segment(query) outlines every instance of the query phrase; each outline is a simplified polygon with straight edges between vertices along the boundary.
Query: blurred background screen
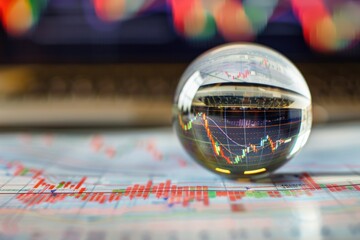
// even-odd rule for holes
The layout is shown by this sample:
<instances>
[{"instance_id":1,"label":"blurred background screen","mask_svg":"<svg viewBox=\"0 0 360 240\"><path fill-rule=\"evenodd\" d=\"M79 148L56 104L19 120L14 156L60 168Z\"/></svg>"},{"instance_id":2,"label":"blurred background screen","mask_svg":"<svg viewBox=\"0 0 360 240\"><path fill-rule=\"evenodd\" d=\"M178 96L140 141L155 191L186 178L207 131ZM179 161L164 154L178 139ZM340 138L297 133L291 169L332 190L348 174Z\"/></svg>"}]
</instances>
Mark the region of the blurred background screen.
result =
<instances>
[{"instance_id":1,"label":"blurred background screen","mask_svg":"<svg viewBox=\"0 0 360 240\"><path fill-rule=\"evenodd\" d=\"M315 122L353 121L360 119L360 2L354 0L161 0L1 0L0 5L0 127L36 126L140 126L169 125L171 121L171 107L173 95L179 78L189 62L206 50L223 43L242 41L260 43L275 49L294 61L308 82L313 97Z\"/></svg>"}]
</instances>

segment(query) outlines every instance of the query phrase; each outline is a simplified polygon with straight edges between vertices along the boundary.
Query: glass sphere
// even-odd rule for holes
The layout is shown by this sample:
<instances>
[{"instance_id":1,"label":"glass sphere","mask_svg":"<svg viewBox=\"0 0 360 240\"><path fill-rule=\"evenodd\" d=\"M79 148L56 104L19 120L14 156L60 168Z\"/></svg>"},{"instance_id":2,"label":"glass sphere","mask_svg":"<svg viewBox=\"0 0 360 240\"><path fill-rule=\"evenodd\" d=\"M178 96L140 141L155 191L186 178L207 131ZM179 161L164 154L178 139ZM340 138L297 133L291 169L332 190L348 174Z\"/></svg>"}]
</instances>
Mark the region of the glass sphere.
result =
<instances>
[{"instance_id":1,"label":"glass sphere","mask_svg":"<svg viewBox=\"0 0 360 240\"><path fill-rule=\"evenodd\" d=\"M186 150L196 161L206 168L216 173L233 178L248 177L263 177L281 166L295 155L305 144L310 133L312 121L311 102L311 96L305 80L297 68L286 58L273 50L259 45L237 43L239 44L228 44L209 50L200 56L190 64L182 76L177 88L173 108L173 125L179 139Z\"/></svg>"}]
</instances>

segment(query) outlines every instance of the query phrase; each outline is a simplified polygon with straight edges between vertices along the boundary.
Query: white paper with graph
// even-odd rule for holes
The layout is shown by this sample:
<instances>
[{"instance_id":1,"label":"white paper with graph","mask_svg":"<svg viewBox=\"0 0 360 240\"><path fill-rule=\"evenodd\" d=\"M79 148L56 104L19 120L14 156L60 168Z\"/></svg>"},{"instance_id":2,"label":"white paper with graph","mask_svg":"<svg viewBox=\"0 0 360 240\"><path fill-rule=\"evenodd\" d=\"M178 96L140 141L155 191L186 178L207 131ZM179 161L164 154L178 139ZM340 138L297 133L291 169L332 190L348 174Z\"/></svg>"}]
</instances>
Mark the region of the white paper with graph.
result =
<instances>
[{"instance_id":1,"label":"white paper with graph","mask_svg":"<svg viewBox=\"0 0 360 240\"><path fill-rule=\"evenodd\" d=\"M188 157L170 129L127 132L114 132L51 134L0 134L0 239L185 239L329 239L360 239L360 125L340 126L315 129L305 150L278 171L270 178L255 182L226 180L205 170Z\"/></svg>"}]
</instances>

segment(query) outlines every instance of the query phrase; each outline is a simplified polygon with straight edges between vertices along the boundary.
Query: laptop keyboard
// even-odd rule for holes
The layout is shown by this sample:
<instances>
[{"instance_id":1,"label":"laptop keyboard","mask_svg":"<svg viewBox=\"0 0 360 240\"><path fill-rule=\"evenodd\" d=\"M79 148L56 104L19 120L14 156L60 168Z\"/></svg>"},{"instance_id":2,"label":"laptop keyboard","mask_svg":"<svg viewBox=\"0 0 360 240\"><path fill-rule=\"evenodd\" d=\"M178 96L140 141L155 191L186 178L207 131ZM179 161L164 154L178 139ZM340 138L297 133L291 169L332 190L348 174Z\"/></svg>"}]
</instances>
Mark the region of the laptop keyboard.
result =
<instances>
[{"instance_id":1,"label":"laptop keyboard","mask_svg":"<svg viewBox=\"0 0 360 240\"><path fill-rule=\"evenodd\" d=\"M4 80L0 85L0 112L4 117L0 121L0 126L14 125L18 126L89 125L169 125L171 121L171 106L174 94L179 79L187 64L125 64L103 65L33 65L17 67L8 67L2 70L0 74ZM328 122L360 119L360 64L352 63L335 64L331 63L305 63L297 65L309 84L313 99L315 122Z\"/></svg>"},{"instance_id":2,"label":"laptop keyboard","mask_svg":"<svg viewBox=\"0 0 360 240\"><path fill-rule=\"evenodd\" d=\"M130 98L145 97L164 98L168 99L172 97L173 91L176 87L178 74L180 74L183 68L175 73L165 73L160 69L161 74L152 72L152 68L147 68L145 65L137 71L136 67L131 65L123 66L91 66L59 67L46 66L45 72L41 67L32 68L35 81L33 81L27 90L16 97L42 98L46 97L61 98L65 98L102 97L106 98L111 97Z\"/></svg>"}]
</instances>

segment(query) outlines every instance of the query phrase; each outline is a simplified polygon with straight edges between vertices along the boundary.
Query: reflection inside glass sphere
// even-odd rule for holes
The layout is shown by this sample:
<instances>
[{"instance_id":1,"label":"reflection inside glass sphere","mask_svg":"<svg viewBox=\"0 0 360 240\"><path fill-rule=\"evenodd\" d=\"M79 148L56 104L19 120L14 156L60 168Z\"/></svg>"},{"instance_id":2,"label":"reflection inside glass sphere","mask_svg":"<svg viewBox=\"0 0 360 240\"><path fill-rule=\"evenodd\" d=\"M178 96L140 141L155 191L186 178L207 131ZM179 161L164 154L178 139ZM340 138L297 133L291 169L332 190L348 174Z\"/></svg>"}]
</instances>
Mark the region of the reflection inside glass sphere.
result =
<instances>
[{"instance_id":1,"label":"reflection inside glass sphere","mask_svg":"<svg viewBox=\"0 0 360 240\"><path fill-rule=\"evenodd\" d=\"M178 87L173 110L174 116L174 127L179 138L186 150L195 160L208 169L217 173L230 177L264 176L281 166L303 147L309 135L311 127L311 97L305 81L299 72L291 62L279 54L269 49L257 45L247 44L230 44L210 51L202 55L191 64L183 75Z\"/></svg>"}]
</instances>

